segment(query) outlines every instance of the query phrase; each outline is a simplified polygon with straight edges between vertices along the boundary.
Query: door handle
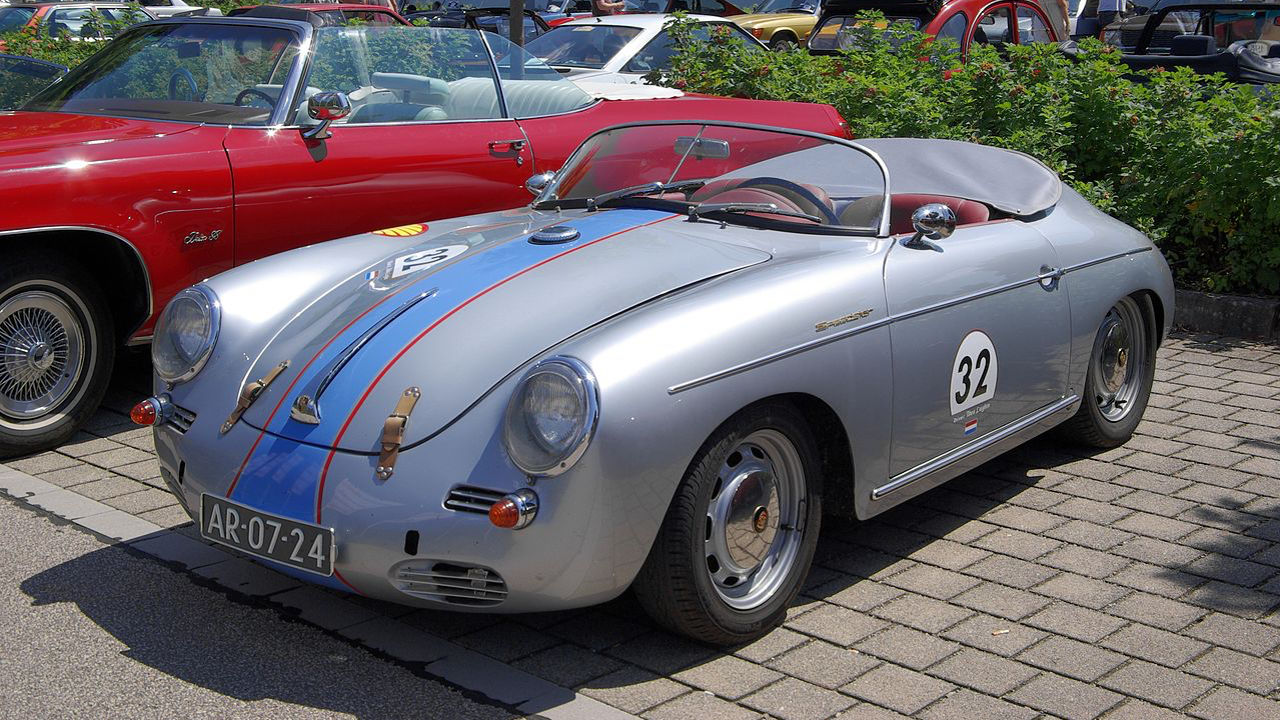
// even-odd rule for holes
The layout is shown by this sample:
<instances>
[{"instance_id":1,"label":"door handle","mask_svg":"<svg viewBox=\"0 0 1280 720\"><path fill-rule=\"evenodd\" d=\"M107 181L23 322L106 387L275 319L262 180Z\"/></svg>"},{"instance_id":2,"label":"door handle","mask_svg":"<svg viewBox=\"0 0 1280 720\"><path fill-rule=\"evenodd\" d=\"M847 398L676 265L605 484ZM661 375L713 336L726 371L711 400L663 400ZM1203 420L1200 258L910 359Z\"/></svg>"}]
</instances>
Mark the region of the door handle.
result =
<instances>
[{"instance_id":1,"label":"door handle","mask_svg":"<svg viewBox=\"0 0 1280 720\"><path fill-rule=\"evenodd\" d=\"M1060 278L1063 276L1064 272L1061 268L1052 267L1047 265L1042 265L1036 279L1045 289L1050 290L1055 288Z\"/></svg>"},{"instance_id":2,"label":"door handle","mask_svg":"<svg viewBox=\"0 0 1280 720\"><path fill-rule=\"evenodd\" d=\"M524 139L510 139L508 140L496 140L488 142L488 146L491 150L503 147L511 150L518 151L522 150L528 142Z\"/></svg>"}]
</instances>

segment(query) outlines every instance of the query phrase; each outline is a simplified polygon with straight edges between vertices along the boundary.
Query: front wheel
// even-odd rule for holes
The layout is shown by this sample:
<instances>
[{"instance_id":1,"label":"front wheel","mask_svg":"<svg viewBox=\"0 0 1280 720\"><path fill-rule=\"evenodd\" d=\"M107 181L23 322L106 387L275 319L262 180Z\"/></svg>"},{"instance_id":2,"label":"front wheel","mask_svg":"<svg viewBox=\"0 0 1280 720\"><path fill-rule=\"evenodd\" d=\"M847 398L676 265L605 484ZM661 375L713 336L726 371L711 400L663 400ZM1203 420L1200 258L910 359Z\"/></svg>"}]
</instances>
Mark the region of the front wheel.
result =
<instances>
[{"instance_id":1,"label":"front wheel","mask_svg":"<svg viewBox=\"0 0 1280 720\"><path fill-rule=\"evenodd\" d=\"M65 258L39 256L20 259L0 271L0 459L44 450L66 440L93 413L105 393L114 361L112 321L97 285L81 271L69 266Z\"/></svg>"},{"instance_id":2,"label":"front wheel","mask_svg":"<svg viewBox=\"0 0 1280 720\"><path fill-rule=\"evenodd\" d=\"M821 484L819 454L805 420L790 405L769 404L747 410L728 421L706 442L678 489L634 587L641 604L654 619L673 630L708 643L723 645L747 642L766 634L780 623L808 572L816 545L821 516Z\"/></svg>"},{"instance_id":3,"label":"front wheel","mask_svg":"<svg viewBox=\"0 0 1280 720\"><path fill-rule=\"evenodd\" d=\"M796 49L798 45L795 39L789 35L784 33L776 36L770 41L769 46L770 49L777 52L787 52Z\"/></svg>"},{"instance_id":4,"label":"front wheel","mask_svg":"<svg viewBox=\"0 0 1280 720\"><path fill-rule=\"evenodd\" d=\"M1157 332L1153 305L1147 296L1126 296L1117 302L1104 317L1096 334L1090 358L1081 405L1076 414L1063 425L1063 431L1071 439L1089 446L1107 448L1119 446L1130 438L1141 420L1149 399L1154 377L1157 342Z\"/></svg>"}]
</instances>

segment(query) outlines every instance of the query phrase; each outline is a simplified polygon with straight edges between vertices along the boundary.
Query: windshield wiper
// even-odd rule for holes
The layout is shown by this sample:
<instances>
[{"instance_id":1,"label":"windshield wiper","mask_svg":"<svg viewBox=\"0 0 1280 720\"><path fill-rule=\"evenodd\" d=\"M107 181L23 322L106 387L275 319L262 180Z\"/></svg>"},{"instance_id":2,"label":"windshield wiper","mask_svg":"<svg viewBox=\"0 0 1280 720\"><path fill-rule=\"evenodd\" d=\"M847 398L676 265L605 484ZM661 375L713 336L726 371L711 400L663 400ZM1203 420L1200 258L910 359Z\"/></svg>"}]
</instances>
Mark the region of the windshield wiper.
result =
<instances>
[{"instance_id":1,"label":"windshield wiper","mask_svg":"<svg viewBox=\"0 0 1280 720\"><path fill-rule=\"evenodd\" d=\"M743 203L702 203L688 207L689 222L694 222L700 219L700 215L713 212L736 213L763 213L774 215L806 219L818 224L823 224L824 218L806 213L781 209L773 203Z\"/></svg>"},{"instance_id":2,"label":"windshield wiper","mask_svg":"<svg viewBox=\"0 0 1280 720\"><path fill-rule=\"evenodd\" d=\"M696 189L705 185L706 180L687 180L671 183L653 182L641 185L632 186L609 192L593 197L587 198L586 206L589 211L593 210L607 202L630 197L654 194L654 193L692 189Z\"/></svg>"}]
</instances>

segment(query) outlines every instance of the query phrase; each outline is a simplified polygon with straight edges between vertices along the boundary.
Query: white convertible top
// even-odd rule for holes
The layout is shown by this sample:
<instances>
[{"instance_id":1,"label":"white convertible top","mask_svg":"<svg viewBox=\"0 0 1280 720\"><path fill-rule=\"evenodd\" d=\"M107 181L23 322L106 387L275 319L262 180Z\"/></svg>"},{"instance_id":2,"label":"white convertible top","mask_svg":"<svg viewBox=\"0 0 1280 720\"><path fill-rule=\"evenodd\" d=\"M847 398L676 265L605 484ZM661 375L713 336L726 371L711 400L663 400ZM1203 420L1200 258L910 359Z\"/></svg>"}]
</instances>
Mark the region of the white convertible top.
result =
<instances>
[{"instance_id":1,"label":"white convertible top","mask_svg":"<svg viewBox=\"0 0 1280 720\"><path fill-rule=\"evenodd\" d=\"M855 142L878 154L890 171L890 192L952 196L977 201L1016 216L1033 215L1055 206L1062 194L1061 181L1054 171L1033 157L1016 151L964 142L932 139L894 138L857 140Z\"/></svg>"}]
</instances>

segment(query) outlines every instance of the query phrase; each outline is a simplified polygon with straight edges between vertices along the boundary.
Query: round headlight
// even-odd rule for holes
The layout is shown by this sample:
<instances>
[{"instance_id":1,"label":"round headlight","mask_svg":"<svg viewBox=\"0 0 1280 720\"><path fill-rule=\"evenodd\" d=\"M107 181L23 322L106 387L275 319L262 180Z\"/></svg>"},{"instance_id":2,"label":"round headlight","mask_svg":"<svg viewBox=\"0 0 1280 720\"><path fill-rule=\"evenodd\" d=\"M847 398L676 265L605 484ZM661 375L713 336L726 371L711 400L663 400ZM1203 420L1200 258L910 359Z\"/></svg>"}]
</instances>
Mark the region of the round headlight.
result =
<instances>
[{"instance_id":1,"label":"round headlight","mask_svg":"<svg viewBox=\"0 0 1280 720\"><path fill-rule=\"evenodd\" d=\"M157 323L152 345L152 361L156 374L164 381L172 384L189 380L199 372L211 353L217 338L220 320L220 307L216 296L207 286L197 285L179 292L168 304Z\"/></svg>"},{"instance_id":2,"label":"round headlight","mask_svg":"<svg viewBox=\"0 0 1280 720\"><path fill-rule=\"evenodd\" d=\"M508 404L504 422L504 444L513 463L526 474L537 476L555 476L568 470L586 450L598 416L598 396L594 377L584 363L573 358L557 357L539 363L525 375Z\"/></svg>"}]
</instances>

